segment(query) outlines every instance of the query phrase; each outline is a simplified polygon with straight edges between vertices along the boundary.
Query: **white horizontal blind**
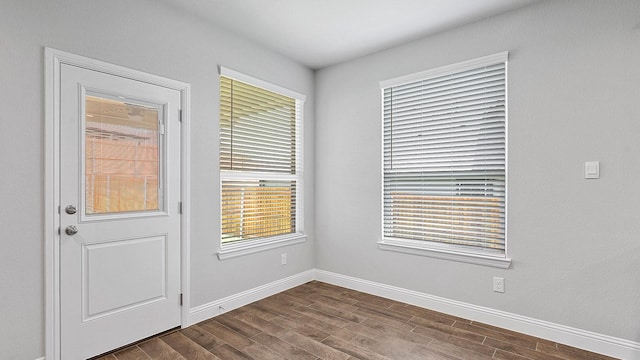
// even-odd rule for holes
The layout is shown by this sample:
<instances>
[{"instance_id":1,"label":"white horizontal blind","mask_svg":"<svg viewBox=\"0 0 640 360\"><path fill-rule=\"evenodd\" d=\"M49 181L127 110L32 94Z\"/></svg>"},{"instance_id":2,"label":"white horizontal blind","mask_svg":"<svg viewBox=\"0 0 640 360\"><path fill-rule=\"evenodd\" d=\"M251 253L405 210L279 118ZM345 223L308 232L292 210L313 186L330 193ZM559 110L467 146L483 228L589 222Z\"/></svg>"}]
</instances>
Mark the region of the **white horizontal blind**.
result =
<instances>
[{"instance_id":1,"label":"white horizontal blind","mask_svg":"<svg viewBox=\"0 0 640 360\"><path fill-rule=\"evenodd\" d=\"M302 164L301 147L301 100L290 97L225 76L220 76L220 144L222 244L296 233L298 229L297 222Z\"/></svg>"},{"instance_id":2,"label":"white horizontal blind","mask_svg":"<svg viewBox=\"0 0 640 360\"><path fill-rule=\"evenodd\" d=\"M383 192L384 210L383 231L386 239L427 242L437 247L453 248L461 251L504 256L505 247L506 73L506 58L501 60L479 65L477 61L468 69L458 67L452 72L383 88L384 166L384 187Z\"/></svg>"}]
</instances>

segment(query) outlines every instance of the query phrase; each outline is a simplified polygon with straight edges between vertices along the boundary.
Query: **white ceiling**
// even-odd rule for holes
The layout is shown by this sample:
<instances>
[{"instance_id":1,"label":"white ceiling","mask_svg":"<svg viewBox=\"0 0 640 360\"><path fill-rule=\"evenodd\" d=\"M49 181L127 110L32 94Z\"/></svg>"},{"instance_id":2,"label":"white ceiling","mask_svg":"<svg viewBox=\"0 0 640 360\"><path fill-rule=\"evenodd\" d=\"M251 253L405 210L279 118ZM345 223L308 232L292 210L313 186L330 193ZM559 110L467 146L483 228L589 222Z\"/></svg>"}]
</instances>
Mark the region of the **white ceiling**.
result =
<instances>
[{"instance_id":1,"label":"white ceiling","mask_svg":"<svg viewBox=\"0 0 640 360\"><path fill-rule=\"evenodd\" d=\"M317 69L381 50L418 38L531 4L534 0L164 0L169 3L202 17L218 26L262 44L311 68Z\"/></svg>"}]
</instances>

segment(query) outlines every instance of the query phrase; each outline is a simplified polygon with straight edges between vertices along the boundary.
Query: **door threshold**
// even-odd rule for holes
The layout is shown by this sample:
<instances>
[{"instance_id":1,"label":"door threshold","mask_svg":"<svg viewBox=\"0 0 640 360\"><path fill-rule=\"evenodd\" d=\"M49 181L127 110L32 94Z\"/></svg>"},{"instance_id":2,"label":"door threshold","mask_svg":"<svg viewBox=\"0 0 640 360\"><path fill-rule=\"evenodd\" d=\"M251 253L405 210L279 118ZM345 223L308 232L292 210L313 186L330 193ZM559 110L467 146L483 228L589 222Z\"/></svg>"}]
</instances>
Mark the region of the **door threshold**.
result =
<instances>
[{"instance_id":1,"label":"door threshold","mask_svg":"<svg viewBox=\"0 0 640 360\"><path fill-rule=\"evenodd\" d=\"M96 360L102 357L110 355L115 353L126 348L139 344L156 337L160 337L166 335L179 331L181 329L181 325L167 330L148 337L142 339L134 342L117 348L93 357L86 359L87 360Z\"/></svg>"}]
</instances>

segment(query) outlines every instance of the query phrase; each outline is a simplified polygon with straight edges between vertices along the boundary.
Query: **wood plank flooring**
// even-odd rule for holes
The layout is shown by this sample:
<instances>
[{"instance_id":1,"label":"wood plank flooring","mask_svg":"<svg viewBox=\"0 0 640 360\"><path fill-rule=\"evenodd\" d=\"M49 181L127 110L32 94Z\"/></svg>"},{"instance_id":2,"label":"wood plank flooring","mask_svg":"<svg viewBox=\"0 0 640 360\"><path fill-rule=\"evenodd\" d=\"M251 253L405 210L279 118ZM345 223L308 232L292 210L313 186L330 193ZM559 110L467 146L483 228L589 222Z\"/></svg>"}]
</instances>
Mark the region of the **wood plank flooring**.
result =
<instances>
[{"instance_id":1,"label":"wood plank flooring","mask_svg":"<svg viewBox=\"0 0 640 360\"><path fill-rule=\"evenodd\" d=\"M181 330L157 336L113 353L99 357L98 360L182 360L247 359L266 360L277 359L326 360L385 359L481 360L490 359L517 360L603 360L612 358L545 340L413 306L395 301L315 281L294 288Z\"/></svg>"}]
</instances>

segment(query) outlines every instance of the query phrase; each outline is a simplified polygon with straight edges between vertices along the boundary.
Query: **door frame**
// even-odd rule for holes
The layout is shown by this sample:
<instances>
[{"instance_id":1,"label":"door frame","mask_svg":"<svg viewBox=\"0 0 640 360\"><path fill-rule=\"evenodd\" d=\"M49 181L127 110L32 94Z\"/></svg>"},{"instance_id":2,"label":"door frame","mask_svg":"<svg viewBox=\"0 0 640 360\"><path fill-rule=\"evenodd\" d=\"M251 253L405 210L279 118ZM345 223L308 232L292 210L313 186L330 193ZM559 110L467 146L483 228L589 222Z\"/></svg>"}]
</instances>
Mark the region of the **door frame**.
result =
<instances>
[{"instance_id":1,"label":"door frame","mask_svg":"<svg viewBox=\"0 0 640 360\"><path fill-rule=\"evenodd\" d=\"M45 359L50 360L60 360L61 341L60 324L60 225L60 84L60 69L62 64L71 65L164 87L180 92L181 122L181 152L180 156L181 166L181 184L180 195L181 199L180 264L180 287L182 295L181 326L187 325L190 306L190 177L190 84L139 71L54 49L45 46L44 50L45 70L45 124L44 155L45 161L44 218L45 264L44 268L45 286Z\"/></svg>"}]
</instances>

